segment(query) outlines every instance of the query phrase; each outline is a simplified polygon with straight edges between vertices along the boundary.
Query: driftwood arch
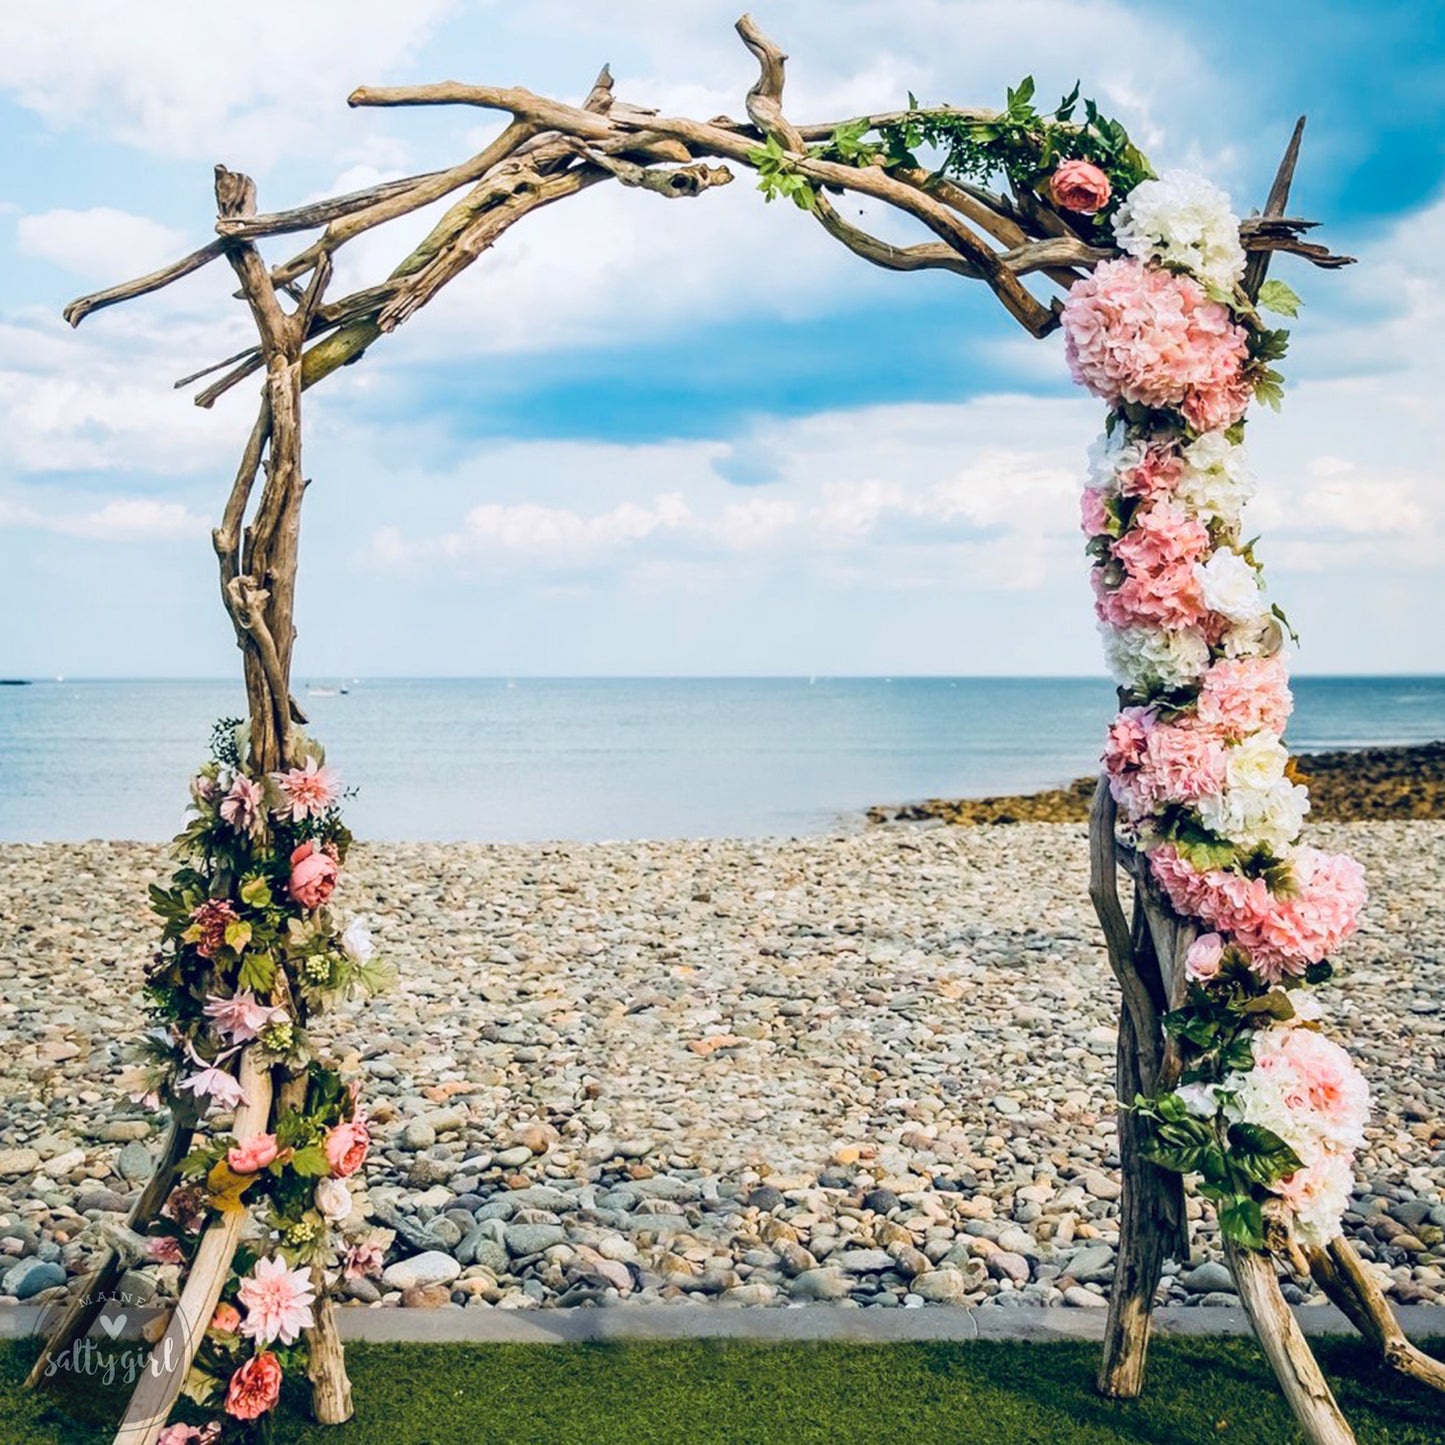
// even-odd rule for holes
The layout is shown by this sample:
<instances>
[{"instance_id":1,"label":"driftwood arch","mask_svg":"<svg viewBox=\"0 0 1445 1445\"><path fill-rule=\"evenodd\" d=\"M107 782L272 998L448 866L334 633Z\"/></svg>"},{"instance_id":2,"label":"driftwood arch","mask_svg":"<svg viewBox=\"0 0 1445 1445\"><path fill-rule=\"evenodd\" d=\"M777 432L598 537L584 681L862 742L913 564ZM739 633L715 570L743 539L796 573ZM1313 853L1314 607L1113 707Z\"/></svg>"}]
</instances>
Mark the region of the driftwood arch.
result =
<instances>
[{"instance_id":1,"label":"driftwood arch","mask_svg":"<svg viewBox=\"0 0 1445 1445\"><path fill-rule=\"evenodd\" d=\"M204 383L194 400L204 407L257 373L264 373L258 411L213 540L222 596L245 665L251 764L262 773L301 764L303 715L290 690L295 585L304 477L301 451L302 394L404 322L532 212L609 180L671 200L694 197L734 179L729 164L757 171L771 195L790 195L835 239L870 264L898 272L939 269L988 285L1010 316L1036 338L1059 327L1062 294L1118 251L1024 186L1006 194L904 163L835 158L822 143L921 116L989 125L1000 113L984 109L909 110L799 126L782 109L785 54L745 15L735 28L760 68L742 120L671 117L619 100L605 67L582 105L569 105L520 89L454 84L355 90L351 106L470 105L506 113L510 120L496 140L459 165L280 212L258 213L255 185L247 176L216 166L216 239L155 273L73 302L64 313L73 326L98 309L146 295L218 259L231 266L258 333L256 344L176 383ZM1180 1048L1161 1023L1185 989L1184 955L1197 930L1173 911L1140 854L1116 836L1114 801L1101 781L1091 822L1092 894L1121 994L1117 1084L1122 1105L1171 1085L1181 1070ZM1187 1255L1183 1180L1146 1159L1145 1122L1125 1108L1118 1124L1124 1183L1118 1257L1098 1387L1109 1396L1134 1397L1142 1387L1150 1314L1165 1257ZM1257 1334L1310 1440L1333 1443L1354 1439L1281 1294L1271 1251L1229 1248L1231 1266ZM1343 1238L1303 1259L1281 1234L1269 1242L1289 1267L1312 1276L1392 1366L1445 1390L1445 1368L1408 1344L1375 1281ZM1304 121L1299 122L1262 213L1240 223L1246 306L1258 296L1274 252L1294 253L1328 269L1349 261L1304 238L1313 223L1285 214ZM457 197L423 241L377 283L332 301L327 295L336 251L369 230L451 196ZM242 1217L231 1213L210 1224L189 1273L171 1331L189 1361L225 1282ZM309 1340L315 1414L324 1423L348 1419L352 1403L330 1304L322 1294ZM234 1064L250 1098L234 1125L238 1141L260 1132L306 1089L305 1074L261 1068L250 1045ZM197 1110L177 1101L165 1153L129 1222L143 1232L166 1199L198 1125ZM174 1403L185 1371L144 1378L116 1438L127 1445L153 1445ZM112 1250L50 1340L30 1380L41 1379L46 1361L87 1331L126 1261ZM927 235L911 245L895 245L844 219L830 197L839 193L870 197L915 222ZM263 259L257 242L289 234L320 233L279 265ZM1132 921L1119 901L1119 871L1133 879Z\"/></svg>"}]
</instances>

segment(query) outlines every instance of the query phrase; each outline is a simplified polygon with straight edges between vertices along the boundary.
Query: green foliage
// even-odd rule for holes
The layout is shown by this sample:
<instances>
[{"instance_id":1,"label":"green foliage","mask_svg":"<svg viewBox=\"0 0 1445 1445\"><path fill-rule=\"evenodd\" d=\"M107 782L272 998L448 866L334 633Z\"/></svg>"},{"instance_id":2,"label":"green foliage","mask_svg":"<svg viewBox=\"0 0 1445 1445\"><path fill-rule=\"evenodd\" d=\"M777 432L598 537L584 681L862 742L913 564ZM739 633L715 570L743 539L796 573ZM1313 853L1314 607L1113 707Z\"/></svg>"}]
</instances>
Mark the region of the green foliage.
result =
<instances>
[{"instance_id":1,"label":"green foliage","mask_svg":"<svg viewBox=\"0 0 1445 1445\"><path fill-rule=\"evenodd\" d=\"M810 182L796 170L794 160L775 137L770 135L762 146L752 148L747 156L759 175L758 187L768 202L781 198L791 199L800 209L812 210L816 204L816 195Z\"/></svg>"},{"instance_id":2,"label":"green foliage","mask_svg":"<svg viewBox=\"0 0 1445 1445\"><path fill-rule=\"evenodd\" d=\"M1302 305L1301 299L1285 282L1275 279L1268 279L1261 285L1257 299L1259 307L1277 314L1292 318L1297 316Z\"/></svg>"}]
</instances>

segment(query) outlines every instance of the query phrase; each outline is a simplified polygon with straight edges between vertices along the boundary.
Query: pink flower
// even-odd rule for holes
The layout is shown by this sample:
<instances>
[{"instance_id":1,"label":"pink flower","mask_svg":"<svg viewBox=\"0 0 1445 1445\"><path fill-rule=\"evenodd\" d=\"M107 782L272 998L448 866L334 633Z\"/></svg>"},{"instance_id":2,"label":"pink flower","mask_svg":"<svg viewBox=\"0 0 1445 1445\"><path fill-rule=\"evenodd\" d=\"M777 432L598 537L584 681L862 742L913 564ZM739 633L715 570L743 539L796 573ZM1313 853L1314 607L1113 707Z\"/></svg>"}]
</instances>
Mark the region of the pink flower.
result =
<instances>
[{"instance_id":1,"label":"pink flower","mask_svg":"<svg viewBox=\"0 0 1445 1445\"><path fill-rule=\"evenodd\" d=\"M379 1245L370 1242L353 1244L346 1253L343 1265L343 1276L347 1279L354 1279L380 1276L384 1262L384 1253Z\"/></svg>"},{"instance_id":2,"label":"pink flower","mask_svg":"<svg viewBox=\"0 0 1445 1445\"><path fill-rule=\"evenodd\" d=\"M1146 757L1142 766L1143 782L1148 794L1157 801L1183 803L1216 794L1223 788L1225 776L1225 754L1222 744L1208 733L1186 726L1161 724L1152 729L1147 742Z\"/></svg>"},{"instance_id":3,"label":"pink flower","mask_svg":"<svg viewBox=\"0 0 1445 1445\"><path fill-rule=\"evenodd\" d=\"M1305 1246L1323 1247L1340 1234L1342 1215L1349 1206L1354 1181L1351 1155L1325 1151L1303 1168L1273 1185L1272 1190L1286 1202L1295 1216L1295 1232Z\"/></svg>"},{"instance_id":4,"label":"pink flower","mask_svg":"<svg viewBox=\"0 0 1445 1445\"><path fill-rule=\"evenodd\" d=\"M1168 500L1161 500L1139 507L1127 532L1112 547L1113 558L1124 567L1124 578L1116 588L1104 586L1101 569L1094 570L1096 609L1101 620L1119 629L1140 625L1176 631L1196 625L1204 616L1203 598L1193 565L1208 551L1210 538L1205 525Z\"/></svg>"},{"instance_id":5,"label":"pink flower","mask_svg":"<svg viewBox=\"0 0 1445 1445\"><path fill-rule=\"evenodd\" d=\"M234 1334L239 1332L241 1317L236 1308L228 1302L221 1302L216 1308L209 1326L212 1331L225 1334Z\"/></svg>"},{"instance_id":6,"label":"pink flower","mask_svg":"<svg viewBox=\"0 0 1445 1445\"><path fill-rule=\"evenodd\" d=\"M339 1223L349 1216L354 1205L349 1189L341 1178L329 1177L318 1180L314 1192L314 1202L319 1213L330 1223Z\"/></svg>"},{"instance_id":7,"label":"pink flower","mask_svg":"<svg viewBox=\"0 0 1445 1445\"><path fill-rule=\"evenodd\" d=\"M220 806L220 815L237 833L255 834L264 822L264 794L260 784L243 774L238 774Z\"/></svg>"},{"instance_id":8,"label":"pink flower","mask_svg":"<svg viewBox=\"0 0 1445 1445\"><path fill-rule=\"evenodd\" d=\"M1066 359L1075 380L1113 405L1125 400L1153 408L1180 408L1196 430L1213 430L1239 419L1250 396L1241 376L1247 356L1246 335L1222 305L1207 298L1197 281L1129 258L1103 262L1071 288L1062 313Z\"/></svg>"},{"instance_id":9,"label":"pink flower","mask_svg":"<svg viewBox=\"0 0 1445 1445\"><path fill-rule=\"evenodd\" d=\"M205 1221L207 1206L207 1196L199 1186L192 1185L174 1189L161 1208L162 1215L173 1220L187 1233L197 1233Z\"/></svg>"},{"instance_id":10,"label":"pink flower","mask_svg":"<svg viewBox=\"0 0 1445 1445\"><path fill-rule=\"evenodd\" d=\"M1050 181L1050 192L1055 205L1063 209L1083 214L1092 215L1107 205L1111 194L1111 185L1107 175L1097 166L1085 160L1072 159L1061 162Z\"/></svg>"},{"instance_id":11,"label":"pink flower","mask_svg":"<svg viewBox=\"0 0 1445 1445\"><path fill-rule=\"evenodd\" d=\"M1254 1070L1279 1089L1277 1096L1292 1118L1288 1134L1330 1149L1353 1150L1364 1146L1364 1128L1369 1116L1369 1089L1365 1079L1342 1046L1305 1026L1266 1029L1253 1037Z\"/></svg>"},{"instance_id":12,"label":"pink flower","mask_svg":"<svg viewBox=\"0 0 1445 1445\"><path fill-rule=\"evenodd\" d=\"M339 782L333 770L328 767L319 767L315 758L309 758L304 768L294 768L272 776L285 798L285 804L276 811L281 815L288 811L293 822L324 815L339 794Z\"/></svg>"},{"instance_id":13,"label":"pink flower","mask_svg":"<svg viewBox=\"0 0 1445 1445\"><path fill-rule=\"evenodd\" d=\"M205 773L200 773L193 777L190 784L191 797L198 807L205 807L216 803L222 793L217 779Z\"/></svg>"},{"instance_id":14,"label":"pink flower","mask_svg":"<svg viewBox=\"0 0 1445 1445\"><path fill-rule=\"evenodd\" d=\"M336 1125L328 1132L325 1142L325 1151L334 1177L345 1178L356 1172L364 1163L369 1151L370 1139L369 1130L363 1119L356 1118Z\"/></svg>"},{"instance_id":15,"label":"pink flower","mask_svg":"<svg viewBox=\"0 0 1445 1445\"><path fill-rule=\"evenodd\" d=\"M258 1418L272 1409L279 1399L282 1377L282 1369L276 1356L268 1352L260 1352L239 1366L232 1375L227 1390L225 1405L226 1412L238 1419L249 1420Z\"/></svg>"},{"instance_id":16,"label":"pink flower","mask_svg":"<svg viewBox=\"0 0 1445 1445\"><path fill-rule=\"evenodd\" d=\"M248 1100L238 1080L223 1068L213 1065L205 1065L196 1072L179 1081L176 1087L182 1090L190 1090L197 1098L208 1097L223 1109L231 1111Z\"/></svg>"},{"instance_id":17,"label":"pink flower","mask_svg":"<svg viewBox=\"0 0 1445 1445\"><path fill-rule=\"evenodd\" d=\"M161 1264L180 1264L184 1262L184 1253L177 1238L170 1235L151 1236L147 1242L147 1254L150 1261Z\"/></svg>"},{"instance_id":18,"label":"pink flower","mask_svg":"<svg viewBox=\"0 0 1445 1445\"><path fill-rule=\"evenodd\" d=\"M312 1306L315 1298L309 1270L305 1268L290 1270L282 1258L258 1259L251 1274L243 1279L238 1289L238 1300L247 1312L239 1331L262 1346L276 1340L288 1345L294 1343L302 1330L315 1324Z\"/></svg>"},{"instance_id":19,"label":"pink flower","mask_svg":"<svg viewBox=\"0 0 1445 1445\"><path fill-rule=\"evenodd\" d=\"M208 996L204 1012L218 1034L234 1043L244 1043L255 1039L266 1024L272 1021L278 1010L277 1006L261 1003L252 991L239 991L231 997Z\"/></svg>"},{"instance_id":20,"label":"pink flower","mask_svg":"<svg viewBox=\"0 0 1445 1445\"><path fill-rule=\"evenodd\" d=\"M1111 520L1105 504L1104 493L1099 489L1090 487L1083 490L1080 501L1081 529L1087 537L1107 533L1111 526Z\"/></svg>"},{"instance_id":21,"label":"pink flower","mask_svg":"<svg viewBox=\"0 0 1445 1445\"><path fill-rule=\"evenodd\" d=\"M203 1427L178 1422L166 1427L157 1438L157 1445L211 1445L219 1437L220 1425L215 1421Z\"/></svg>"},{"instance_id":22,"label":"pink flower","mask_svg":"<svg viewBox=\"0 0 1445 1445\"><path fill-rule=\"evenodd\" d=\"M1232 741L1260 731L1283 734L1293 706L1284 658L1275 656L1267 658L1222 659L1214 664L1204 676L1198 703L1199 721Z\"/></svg>"},{"instance_id":23,"label":"pink flower","mask_svg":"<svg viewBox=\"0 0 1445 1445\"><path fill-rule=\"evenodd\" d=\"M1136 465L1121 470L1118 474L1120 492L1126 496L1154 499L1168 493L1184 475L1184 462L1176 446L1171 443L1150 441L1144 449L1142 458Z\"/></svg>"},{"instance_id":24,"label":"pink flower","mask_svg":"<svg viewBox=\"0 0 1445 1445\"><path fill-rule=\"evenodd\" d=\"M227 1151L226 1159L229 1166L234 1172L240 1174L255 1173L269 1166L276 1158L279 1152L278 1142L273 1134L261 1133L242 1143L238 1143Z\"/></svg>"},{"instance_id":25,"label":"pink flower","mask_svg":"<svg viewBox=\"0 0 1445 1445\"><path fill-rule=\"evenodd\" d=\"M1205 983L1217 977L1220 970L1223 953L1223 940L1218 933L1207 933L1199 936L1190 947L1186 956L1185 973L1191 981Z\"/></svg>"},{"instance_id":26,"label":"pink flower","mask_svg":"<svg viewBox=\"0 0 1445 1445\"><path fill-rule=\"evenodd\" d=\"M339 872L336 861L316 846L314 842L308 841L298 846L290 856L291 871L289 889L292 899L308 910L319 908L327 902L335 888Z\"/></svg>"},{"instance_id":27,"label":"pink flower","mask_svg":"<svg viewBox=\"0 0 1445 1445\"><path fill-rule=\"evenodd\" d=\"M192 926L186 932L187 939L193 942L198 953L204 958L213 959L218 951L225 946L226 927L239 919L230 902L220 899L208 899L191 911Z\"/></svg>"}]
</instances>

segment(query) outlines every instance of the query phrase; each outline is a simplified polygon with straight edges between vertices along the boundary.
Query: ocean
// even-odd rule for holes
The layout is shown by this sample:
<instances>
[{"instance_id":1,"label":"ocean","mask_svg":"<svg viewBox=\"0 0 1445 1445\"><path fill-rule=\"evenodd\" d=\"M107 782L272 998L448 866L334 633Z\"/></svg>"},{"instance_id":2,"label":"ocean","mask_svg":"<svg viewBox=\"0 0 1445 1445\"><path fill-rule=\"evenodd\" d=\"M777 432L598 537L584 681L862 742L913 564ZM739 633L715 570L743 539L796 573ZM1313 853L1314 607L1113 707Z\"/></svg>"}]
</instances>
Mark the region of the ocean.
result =
<instances>
[{"instance_id":1,"label":"ocean","mask_svg":"<svg viewBox=\"0 0 1445 1445\"><path fill-rule=\"evenodd\" d=\"M331 762L355 791L347 820L363 839L513 841L789 835L856 827L870 804L1030 790L1092 772L1113 706L1113 687L1102 679L520 679L302 681L297 693ZM169 839L182 824L188 774L204 757L212 721L244 710L243 692L236 681L52 681L0 689L0 840ZM1288 740L1296 750L1423 742L1445 737L1445 678L1304 678L1295 679L1297 709Z\"/></svg>"}]
</instances>

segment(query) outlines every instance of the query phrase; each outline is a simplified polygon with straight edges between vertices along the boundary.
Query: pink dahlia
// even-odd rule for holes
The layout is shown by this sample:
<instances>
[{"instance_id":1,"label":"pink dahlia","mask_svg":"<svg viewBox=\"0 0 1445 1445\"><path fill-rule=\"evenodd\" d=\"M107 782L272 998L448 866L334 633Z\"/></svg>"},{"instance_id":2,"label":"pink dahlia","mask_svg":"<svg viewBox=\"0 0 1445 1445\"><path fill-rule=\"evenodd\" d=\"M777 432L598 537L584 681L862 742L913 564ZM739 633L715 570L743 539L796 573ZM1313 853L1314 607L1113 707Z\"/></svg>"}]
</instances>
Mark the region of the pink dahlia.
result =
<instances>
[{"instance_id":1,"label":"pink dahlia","mask_svg":"<svg viewBox=\"0 0 1445 1445\"><path fill-rule=\"evenodd\" d=\"M213 1065L207 1065L178 1082L176 1088L190 1091L198 1098L208 1098L225 1110L232 1110L247 1101L245 1093L237 1079L223 1068Z\"/></svg>"},{"instance_id":2,"label":"pink dahlia","mask_svg":"<svg viewBox=\"0 0 1445 1445\"><path fill-rule=\"evenodd\" d=\"M342 1271L344 1278L350 1280L369 1277L379 1277L382 1272L384 1261L384 1252L378 1244L371 1242L355 1243L349 1248L345 1256Z\"/></svg>"},{"instance_id":3,"label":"pink dahlia","mask_svg":"<svg viewBox=\"0 0 1445 1445\"><path fill-rule=\"evenodd\" d=\"M1066 358L1075 381L1112 404L1128 401L1150 407L1181 409L1195 430L1216 430L1241 417L1250 395L1242 377L1247 355L1246 335L1223 305L1209 299L1195 280L1128 258L1104 262L1072 287L1062 312Z\"/></svg>"},{"instance_id":4,"label":"pink dahlia","mask_svg":"<svg viewBox=\"0 0 1445 1445\"><path fill-rule=\"evenodd\" d=\"M1282 657L1221 659L1205 673L1198 702L1199 721L1229 739L1239 739L1259 731L1282 734L1293 709L1293 699L1288 684L1286 664Z\"/></svg>"},{"instance_id":5,"label":"pink dahlia","mask_svg":"<svg viewBox=\"0 0 1445 1445\"><path fill-rule=\"evenodd\" d=\"M280 815L289 812L292 822L322 816L339 795L339 781L333 770L324 766L319 767L315 758L309 758L303 768L295 768L272 775L285 800L282 806L276 810Z\"/></svg>"},{"instance_id":6,"label":"pink dahlia","mask_svg":"<svg viewBox=\"0 0 1445 1445\"><path fill-rule=\"evenodd\" d=\"M238 774L220 805L220 815L236 832L246 834L256 833L264 820L264 794L260 784L243 774Z\"/></svg>"},{"instance_id":7,"label":"pink dahlia","mask_svg":"<svg viewBox=\"0 0 1445 1445\"><path fill-rule=\"evenodd\" d=\"M282 1258L264 1258L257 1261L251 1274L243 1279L238 1289L238 1300L247 1312L239 1331L263 1346L277 1339L283 1344L293 1344L302 1330L315 1324L312 1306L315 1298L309 1269L290 1270Z\"/></svg>"}]
</instances>

